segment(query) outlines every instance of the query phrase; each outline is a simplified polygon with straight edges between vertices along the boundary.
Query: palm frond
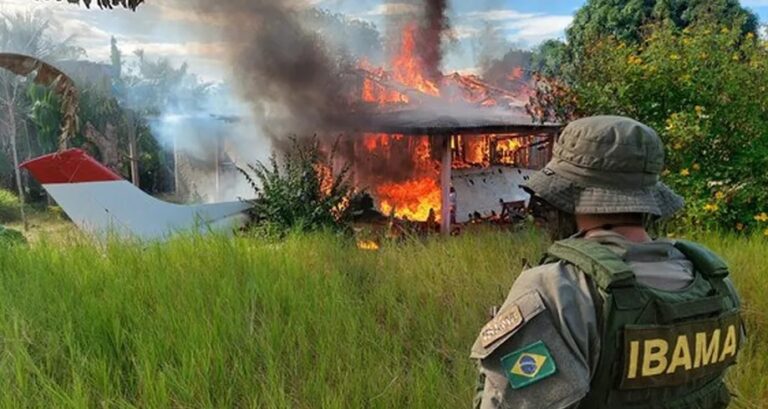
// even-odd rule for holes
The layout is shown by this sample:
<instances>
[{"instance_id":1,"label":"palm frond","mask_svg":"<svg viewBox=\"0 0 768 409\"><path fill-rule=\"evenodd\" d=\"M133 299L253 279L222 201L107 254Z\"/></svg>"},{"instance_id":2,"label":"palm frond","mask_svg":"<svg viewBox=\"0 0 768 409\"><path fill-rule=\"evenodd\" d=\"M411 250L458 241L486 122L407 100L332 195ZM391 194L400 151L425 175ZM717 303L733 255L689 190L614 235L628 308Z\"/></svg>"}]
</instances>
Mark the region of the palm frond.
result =
<instances>
[{"instance_id":1,"label":"palm frond","mask_svg":"<svg viewBox=\"0 0 768 409\"><path fill-rule=\"evenodd\" d=\"M37 84L52 88L61 98L62 124L61 130L60 145L63 148L67 141L77 132L79 125L77 113L79 102L79 93L72 79L54 66L34 57L10 53L0 53L0 68L7 70L21 76L34 75L33 81Z\"/></svg>"},{"instance_id":2,"label":"palm frond","mask_svg":"<svg viewBox=\"0 0 768 409\"><path fill-rule=\"evenodd\" d=\"M91 3L95 3L99 8L104 9L111 9L115 7L115 6L119 7L128 8L134 11L140 4L144 3L144 0L82 0L82 3L88 8L90 8ZM81 4L81 0L67 0L68 3Z\"/></svg>"}]
</instances>

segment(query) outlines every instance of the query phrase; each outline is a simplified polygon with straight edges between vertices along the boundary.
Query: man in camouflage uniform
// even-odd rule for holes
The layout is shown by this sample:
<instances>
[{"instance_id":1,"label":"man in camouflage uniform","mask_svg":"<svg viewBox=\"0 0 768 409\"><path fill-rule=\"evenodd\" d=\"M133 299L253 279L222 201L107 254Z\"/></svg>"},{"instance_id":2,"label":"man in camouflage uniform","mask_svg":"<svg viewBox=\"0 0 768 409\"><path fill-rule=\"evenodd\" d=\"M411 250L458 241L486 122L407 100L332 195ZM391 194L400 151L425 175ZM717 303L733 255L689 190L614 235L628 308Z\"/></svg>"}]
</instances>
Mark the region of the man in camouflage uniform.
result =
<instances>
[{"instance_id":1,"label":"man in camouflage uniform","mask_svg":"<svg viewBox=\"0 0 768 409\"><path fill-rule=\"evenodd\" d=\"M667 218L683 206L683 200L658 180L664 161L663 144L654 130L632 119L604 115L571 122L557 139L553 160L522 187L553 208L549 218L557 221L569 214L579 231L567 239L558 241L549 249L541 265L523 272L514 284L506 300L493 319L483 327L470 355L479 362L481 377L475 408L696 408L705 409L726 408L731 397L722 379L727 368L734 363L743 338L738 296L728 278L726 263L707 249L690 241L652 240L644 226L648 220Z\"/></svg>"}]
</instances>

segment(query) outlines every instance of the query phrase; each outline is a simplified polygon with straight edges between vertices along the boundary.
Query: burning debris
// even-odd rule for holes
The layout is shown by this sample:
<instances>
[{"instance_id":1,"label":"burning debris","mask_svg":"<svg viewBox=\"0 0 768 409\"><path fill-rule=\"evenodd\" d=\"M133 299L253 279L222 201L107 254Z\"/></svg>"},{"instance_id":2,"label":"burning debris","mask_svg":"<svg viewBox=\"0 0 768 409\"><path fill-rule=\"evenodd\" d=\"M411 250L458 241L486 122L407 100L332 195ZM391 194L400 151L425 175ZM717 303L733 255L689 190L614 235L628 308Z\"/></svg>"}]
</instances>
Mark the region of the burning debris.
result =
<instances>
[{"instance_id":1,"label":"burning debris","mask_svg":"<svg viewBox=\"0 0 768 409\"><path fill-rule=\"evenodd\" d=\"M425 221L429 218L430 213L440 209L440 187L436 178L426 177L422 177L416 179L408 180L402 183L390 182L385 182L375 187L375 192L379 200L379 206L383 213L388 214L393 214L397 217L410 220L421 221ZM439 221L439 217L435 215L436 221Z\"/></svg>"},{"instance_id":2,"label":"burning debris","mask_svg":"<svg viewBox=\"0 0 768 409\"><path fill-rule=\"evenodd\" d=\"M357 247L362 250L375 251L379 250L380 249L380 245L374 241L370 240L361 240L357 242Z\"/></svg>"}]
</instances>

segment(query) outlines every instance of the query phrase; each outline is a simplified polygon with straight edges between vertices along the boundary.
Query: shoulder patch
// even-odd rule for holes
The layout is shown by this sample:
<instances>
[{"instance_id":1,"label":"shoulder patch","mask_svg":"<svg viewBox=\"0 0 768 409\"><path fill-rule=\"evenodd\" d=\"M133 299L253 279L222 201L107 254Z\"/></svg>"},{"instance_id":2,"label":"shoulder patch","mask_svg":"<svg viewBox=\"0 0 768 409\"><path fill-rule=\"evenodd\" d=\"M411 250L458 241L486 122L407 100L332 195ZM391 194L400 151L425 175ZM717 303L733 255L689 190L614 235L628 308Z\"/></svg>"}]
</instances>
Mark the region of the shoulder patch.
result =
<instances>
[{"instance_id":1,"label":"shoulder patch","mask_svg":"<svg viewBox=\"0 0 768 409\"><path fill-rule=\"evenodd\" d=\"M504 311L495 317L483 327L480 334L483 348L486 348L490 345L510 332L515 330L523 324L524 320L521 312L519 306L513 305L509 310Z\"/></svg>"},{"instance_id":2,"label":"shoulder patch","mask_svg":"<svg viewBox=\"0 0 768 409\"><path fill-rule=\"evenodd\" d=\"M501 358L501 362L512 389L520 389L546 378L556 373L557 369L556 364L544 342L538 341Z\"/></svg>"},{"instance_id":3,"label":"shoulder patch","mask_svg":"<svg viewBox=\"0 0 768 409\"><path fill-rule=\"evenodd\" d=\"M531 290L520 295L509 296L496 316L482 327L471 349L470 357L474 359L485 359L521 330L534 318L547 308L537 290Z\"/></svg>"}]
</instances>

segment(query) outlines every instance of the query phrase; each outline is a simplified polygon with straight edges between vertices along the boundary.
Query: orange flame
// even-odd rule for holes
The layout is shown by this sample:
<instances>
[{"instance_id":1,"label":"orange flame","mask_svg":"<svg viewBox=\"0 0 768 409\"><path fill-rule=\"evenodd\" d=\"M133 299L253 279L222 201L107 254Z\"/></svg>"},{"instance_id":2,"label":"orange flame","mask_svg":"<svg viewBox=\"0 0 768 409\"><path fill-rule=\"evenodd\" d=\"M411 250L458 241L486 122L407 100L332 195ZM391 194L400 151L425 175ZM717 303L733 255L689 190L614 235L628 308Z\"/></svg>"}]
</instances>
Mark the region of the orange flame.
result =
<instances>
[{"instance_id":1,"label":"orange flame","mask_svg":"<svg viewBox=\"0 0 768 409\"><path fill-rule=\"evenodd\" d=\"M431 209L439 213L441 201L439 186L435 176L436 167L435 162L431 157L431 151L430 138L426 136L406 138L398 134L392 135L371 133L367 133L362 136L365 150L373 154L387 156L394 143L408 144L408 148L411 153L414 166L413 171L413 177L403 182L387 182L379 184L372 189L379 201L379 209L385 214L389 215L394 211L395 217L408 219L414 221L424 221L428 219Z\"/></svg>"},{"instance_id":2,"label":"orange flame","mask_svg":"<svg viewBox=\"0 0 768 409\"><path fill-rule=\"evenodd\" d=\"M320 185L320 192L322 197L326 198L333 193L335 178L333 168L324 163L316 163L314 166L316 177ZM349 207L351 200L350 196L345 196L331 211L336 219L340 219L343 214Z\"/></svg>"},{"instance_id":3,"label":"orange flame","mask_svg":"<svg viewBox=\"0 0 768 409\"><path fill-rule=\"evenodd\" d=\"M390 61L390 71L380 67L375 67L366 60L360 60L359 67L364 73L360 95L363 101L381 106L417 103L421 98L415 97L416 91L449 101L460 100L481 106L511 106L519 92L500 88L475 75L464 75L457 73L443 77L437 82L431 78L419 55L417 40L418 27L416 22L404 25L396 55ZM405 181L393 182L387 180L385 175L375 175L370 186L382 212L414 221L427 221L432 211L438 220L441 206L441 190L438 182L436 161L431 158L431 146L429 137L407 137L377 133L364 133L362 137L360 153L367 156L366 160L394 160L393 155L408 151L410 156L412 173ZM515 152L523 145L515 138L499 140L494 134L481 137L461 138L451 142L451 149L463 159L454 160L454 166L464 166L489 165L492 158L498 158L500 163L515 163ZM516 67L507 77L511 82L522 79L526 76L522 67ZM441 88L444 84L445 95L441 95ZM401 140L408 145L396 145Z\"/></svg>"},{"instance_id":4,"label":"orange flame","mask_svg":"<svg viewBox=\"0 0 768 409\"><path fill-rule=\"evenodd\" d=\"M424 70L416 53L416 37L417 27L415 23L410 23L405 26L402 35L399 52L393 61L394 75L395 79L404 84L415 88L424 93L435 96L439 96L440 92L438 86L433 82L426 79L423 73Z\"/></svg>"},{"instance_id":5,"label":"orange flame","mask_svg":"<svg viewBox=\"0 0 768 409\"><path fill-rule=\"evenodd\" d=\"M425 136L421 136L423 137L414 138L415 144L413 151L414 159L421 169L428 170L432 165L430 154L431 148L429 137Z\"/></svg>"},{"instance_id":6,"label":"orange flame","mask_svg":"<svg viewBox=\"0 0 768 409\"><path fill-rule=\"evenodd\" d=\"M486 137L471 137L466 139L466 147L465 158L467 162L474 164L485 164L489 162L489 144Z\"/></svg>"},{"instance_id":7,"label":"orange flame","mask_svg":"<svg viewBox=\"0 0 768 409\"><path fill-rule=\"evenodd\" d=\"M441 200L440 193L440 188L437 182L434 178L425 177L407 181L403 183L386 183L379 185L376 189L380 202L380 207L383 213L390 214L394 211L395 217L402 218L406 218L413 221L427 221L431 210L435 212L438 221Z\"/></svg>"},{"instance_id":8,"label":"orange flame","mask_svg":"<svg viewBox=\"0 0 768 409\"><path fill-rule=\"evenodd\" d=\"M515 164L515 153L523 146L519 138L510 138L508 139L497 140L496 147L496 151L497 161L501 163L508 164Z\"/></svg>"},{"instance_id":9,"label":"orange flame","mask_svg":"<svg viewBox=\"0 0 768 409\"><path fill-rule=\"evenodd\" d=\"M363 101L375 103L382 105L392 103L408 103L409 99L404 95L396 91L391 90L366 77L363 82L363 93L362 97Z\"/></svg>"},{"instance_id":10,"label":"orange flame","mask_svg":"<svg viewBox=\"0 0 768 409\"><path fill-rule=\"evenodd\" d=\"M380 149L383 153L387 153L392 142L402 140L405 136L401 134L370 133L363 133L363 145L367 151L372 153Z\"/></svg>"},{"instance_id":11,"label":"orange flame","mask_svg":"<svg viewBox=\"0 0 768 409\"><path fill-rule=\"evenodd\" d=\"M333 174L333 170L327 165L323 163L316 163L314 166L316 174L317 179L320 184L320 190L322 194L326 196L330 195L333 187L334 179Z\"/></svg>"},{"instance_id":12,"label":"orange flame","mask_svg":"<svg viewBox=\"0 0 768 409\"><path fill-rule=\"evenodd\" d=\"M389 146L389 142L390 140L388 134L376 133L364 133L363 136L363 144L367 151L371 152L375 151L380 148L385 149Z\"/></svg>"},{"instance_id":13,"label":"orange flame","mask_svg":"<svg viewBox=\"0 0 768 409\"><path fill-rule=\"evenodd\" d=\"M393 79L400 84L420 91L426 94L440 96L439 86L433 82L427 79L424 74L424 70L417 54L416 36L417 28L416 24L412 23L405 26L402 35L400 46L397 54L391 62L392 72L390 73L381 68L373 67L365 58L359 61L358 66L367 73L368 77L363 79L362 90L362 101L376 103L380 105L393 104L406 104L410 102L409 98L401 92L381 84Z\"/></svg>"},{"instance_id":14,"label":"orange flame","mask_svg":"<svg viewBox=\"0 0 768 409\"><path fill-rule=\"evenodd\" d=\"M522 79L524 75L524 70L521 66L517 66L507 75L507 79L511 81L516 81Z\"/></svg>"},{"instance_id":15,"label":"orange flame","mask_svg":"<svg viewBox=\"0 0 768 409\"><path fill-rule=\"evenodd\" d=\"M373 241L367 240L362 240L357 242L357 247L362 250L366 250L373 251L379 250L380 247L379 244Z\"/></svg>"}]
</instances>

